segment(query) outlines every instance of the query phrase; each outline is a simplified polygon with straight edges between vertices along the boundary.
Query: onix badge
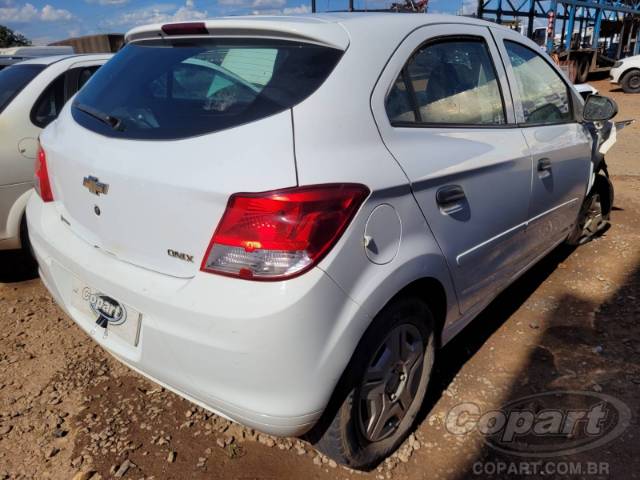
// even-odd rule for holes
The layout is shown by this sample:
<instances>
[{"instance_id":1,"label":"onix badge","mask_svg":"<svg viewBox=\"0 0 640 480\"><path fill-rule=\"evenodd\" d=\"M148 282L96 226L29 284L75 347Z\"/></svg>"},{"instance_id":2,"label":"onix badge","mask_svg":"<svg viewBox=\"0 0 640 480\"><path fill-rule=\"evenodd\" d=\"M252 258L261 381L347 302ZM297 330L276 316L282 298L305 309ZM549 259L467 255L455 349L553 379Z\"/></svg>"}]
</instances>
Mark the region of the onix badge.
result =
<instances>
[{"instance_id":1,"label":"onix badge","mask_svg":"<svg viewBox=\"0 0 640 480\"><path fill-rule=\"evenodd\" d=\"M100 182L98 178L91 176L87 176L89 177L84 177L83 182L83 186L89 190L89 191L97 196L101 194L105 195L108 193L109 185L105 183Z\"/></svg>"}]
</instances>

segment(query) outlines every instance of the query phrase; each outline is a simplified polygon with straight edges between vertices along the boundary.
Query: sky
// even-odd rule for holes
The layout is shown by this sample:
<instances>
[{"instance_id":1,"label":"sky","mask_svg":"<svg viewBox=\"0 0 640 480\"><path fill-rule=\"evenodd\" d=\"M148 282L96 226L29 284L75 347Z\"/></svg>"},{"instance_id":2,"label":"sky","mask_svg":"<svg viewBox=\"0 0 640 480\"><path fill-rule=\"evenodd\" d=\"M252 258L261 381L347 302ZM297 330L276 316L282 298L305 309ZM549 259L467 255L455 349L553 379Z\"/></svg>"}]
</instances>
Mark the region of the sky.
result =
<instances>
[{"instance_id":1,"label":"sky","mask_svg":"<svg viewBox=\"0 0 640 480\"><path fill-rule=\"evenodd\" d=\"M97 33L123 33L135 26L149 23L196 20L225 15L260 14L294 14L309 13L311 0L28 0L0 0L0 25L4 25L26 36L38 46L66 38ZM476 0L430 0L429 11L433 13L459 13L463 8L470 13L475 7ZM318 10L334 10L345 9L348 0L317 0ZM356 0L356 8L383 8L389 6L393 0Z\"/></svg>"}]
</instances>

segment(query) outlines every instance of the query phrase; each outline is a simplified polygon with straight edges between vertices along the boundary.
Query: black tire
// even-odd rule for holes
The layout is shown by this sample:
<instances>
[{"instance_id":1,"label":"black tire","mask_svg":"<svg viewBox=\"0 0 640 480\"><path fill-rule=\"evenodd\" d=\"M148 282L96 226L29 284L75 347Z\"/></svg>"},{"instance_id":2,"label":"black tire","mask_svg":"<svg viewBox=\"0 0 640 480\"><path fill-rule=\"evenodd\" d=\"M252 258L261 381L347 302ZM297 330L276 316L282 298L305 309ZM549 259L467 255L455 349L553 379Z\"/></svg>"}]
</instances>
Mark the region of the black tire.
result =
<instances>
[{"instance_id":1,"label":"black tire","mask_svg":"<svg viewBox=\"0 0 640 480\"><path fill-rule=\"evenodd\" d=\"M435 353L434 323L432 314L425 302L413 297L399 297L388 304L377 316L361 340L324 416L309 439L319 451L341 464L354 469L367 470L373 468L394 451L410 433L423 402L432 369ZM381 411L402 411L402 418L393 417L383 423L379 420L388 416L381 413L377 422L371 416L369 424L384 425L388 433L378 440L374 441L367 437L366 427L363 422L365 405L371 405L362 398L365 374L369 374L382 362L389 351L390 340L397 331L406 336L406 346L416 345L404 351L409 359L416 351L421 350L421 357L407 362L415 365L409 373L404 374L404 383L395 384L395 371L404 367L393 367L391 377L383 375L390 380L375 381L376 392L382 388L381 399L388 406ZM397 395L388 390L390 384L395 385ZM402 381L402 372L396 379ZM378 393L369 393L367 399ZM402 403L408 403L405 408ZM419 335L419 342L415 337Z\"/></svg>"},{"instance_id":2,"label":"black tire","mask_svg":"<svg viewBox=\"0 0 640 480\"><path fill-rule=\"evenodd\" d=\"M586 244L606 231L610 225L610 214L613 204L613 187L608 178L603 175L598 174L595 179L594 184L585 199L581 207L576 224L573 230L565 242L570 245L575 246Z\"/></svg>"},{"instance_id":3,"label":"black tire","mask_svg":"<svg viewBox=\"0 0 640 480\"><path fill-rule=\"evenodd\" d=\"M633 70L624 74L622 78L620 83L624 92L627 93L640 93L640 70Z\"/></svg>"},{"instance_id":4,"label":"black tire","mask_svg":"<svg viewBox=\"0 0 640 480\"><path fill-rule=\"evenodd\" d=\"M37 268L37 263L35 259L35 255L33 253L32 247L29 239L28 230L26 219L26 215L23 215L20 226L20 232L21 250L27 263L27 267L32 268Z\"/></svg>"},{"instance_id":5,"label":"black tire","mask_svg":"<svg viewBox=\"0 0 640 480\"><path fill-rule=\"evenodd\" d=\"M577 62L576 83L581 84L586 82L588 78L590 66L590 61L587 57L581 59Z\"/></svg>"}]
</instances>

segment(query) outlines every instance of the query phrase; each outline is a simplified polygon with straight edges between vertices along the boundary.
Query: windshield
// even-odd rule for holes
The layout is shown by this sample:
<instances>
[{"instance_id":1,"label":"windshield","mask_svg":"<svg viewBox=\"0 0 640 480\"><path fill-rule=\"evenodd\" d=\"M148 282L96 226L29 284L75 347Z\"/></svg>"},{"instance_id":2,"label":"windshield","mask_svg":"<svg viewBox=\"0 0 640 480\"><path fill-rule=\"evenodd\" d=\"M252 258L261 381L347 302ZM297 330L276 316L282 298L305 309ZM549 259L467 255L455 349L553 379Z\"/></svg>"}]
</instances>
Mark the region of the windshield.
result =
<instances>
[{"instance_id":1,"label":"windshield","mask_svg":"<svg viewBox=\"0 0 640 480\"><path fill-rule=\"evenodd\" d=\"M4 110L21 90L31 82L41 71L45 69L46 65L14 65L14 66L3 68L0 72L0 113Z\"/></svg>"},{"instance_id":2,"label":"windshield","mask_svg":"<svg viewBox=\"0 0 640 480\"><path fill-rule=\"evenodd\" d=\"M260 119L291 108L315 91L328 76L341 57L343 51L321 46L287 41L259 40L206 39L176 41L169 43L152 42L128 45L94 75L91 82L76 96L72 111L75 120L86 128L105 135L121 138L162 140L185 138L214 132Z\"/></svg>"}]
</instances>

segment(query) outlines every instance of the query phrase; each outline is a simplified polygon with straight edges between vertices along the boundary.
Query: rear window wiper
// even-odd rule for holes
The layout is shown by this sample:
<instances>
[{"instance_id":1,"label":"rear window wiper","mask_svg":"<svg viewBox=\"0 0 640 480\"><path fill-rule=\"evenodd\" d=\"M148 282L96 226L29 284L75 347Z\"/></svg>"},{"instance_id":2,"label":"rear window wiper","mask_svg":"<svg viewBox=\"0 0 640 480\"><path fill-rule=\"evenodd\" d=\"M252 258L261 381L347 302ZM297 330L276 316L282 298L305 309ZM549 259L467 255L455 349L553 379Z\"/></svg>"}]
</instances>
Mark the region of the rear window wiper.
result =
<instances>
[{"instance_id":1,"label":"rear window wiper","mask_svg":"<svg viewBox=\"0 0 640 480\"><path fill-rule=\"evenodd\" d=\"M74 102L73 107L83 112L96 119L109 126L113 129L119 131L123 131L122 120L116 117L107 114L91 107L80 103Z\"/></svg>"}]
</instances>

